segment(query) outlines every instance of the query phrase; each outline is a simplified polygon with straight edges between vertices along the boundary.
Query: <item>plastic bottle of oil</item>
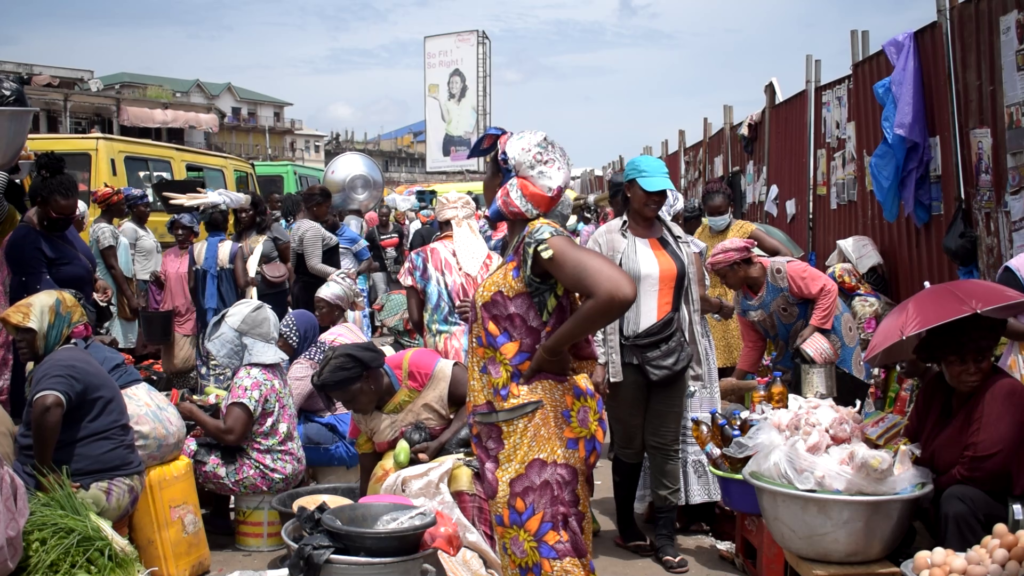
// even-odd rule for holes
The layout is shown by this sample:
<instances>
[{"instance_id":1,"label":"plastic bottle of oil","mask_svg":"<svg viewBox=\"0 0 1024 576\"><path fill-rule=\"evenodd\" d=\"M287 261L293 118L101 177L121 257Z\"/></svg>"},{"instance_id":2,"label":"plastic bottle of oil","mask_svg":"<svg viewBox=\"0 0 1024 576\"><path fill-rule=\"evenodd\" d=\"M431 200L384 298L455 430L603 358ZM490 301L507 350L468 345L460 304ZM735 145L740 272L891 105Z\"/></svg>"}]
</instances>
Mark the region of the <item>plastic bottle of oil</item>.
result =
<instances>
[{"instance_id":1,"label":"plastic bottle of oil","mask_svg":"<svg viewBox=\"0 0 1024 576\"><path fill-rule=\"evenodd\" d=\"M768 400L773 409L780 409L787 408L788 404L788 397L789 393L788 389L781 379L782 372L773 372L774 379L768 390Z\"/></svg>"},{"instance_id":2,"label":"plastic bottle of oil","mask_svg":"<svg viewBox=\"0 0 1024 576\"><path fill-rule=\"evenodd\" d=\"M761 405L768 402L768 379L758 379L756 389L752 392L750 409L752 414L762 414Z\"/></svg>"},{"instance_id":3,"label":"plastic bottle of oil","mask_svg":"<svg viewBox=\"0 0 1024 576\"><path fill-rule=\"evenodd\" d=\"M699 446L703 449L709 445L713 445L713 440L711 432L711 426L706 422L696 416L692 416L691 419L692 424L691 429L692 434Z\"/></svg>"},{"instance_id":4,"label":"plastic bottle of oil","mask_svg":"<svg viewBox=\"0 0 1024 576\"><path fill-rule=\"evenodd\" d=\"M743 419L739 410L733 410L729 418L729 424L732 429L737 430L741 429Z\"/></svg>"},{"instance_id":5,"label":"plastic bottle of oil","mask_svg":"<svg viewBox=\"0 0 1024 576\"><path fill-rule=\"evenodd\" d=\"M726 472L730 470L730 466L720 448L713 444L709 444L703 448L703 451L710 464L716 469L723 472Z\"/></svg>"},{"instance_id":6,"label":"plastic bottle of oil","mask_svg":"<svg viewBox=\"0 0 1024 576\"><path fill-rule=\"evenodd\" d=\"M733 437L733 428L729 424L729 422L723 419L719 423L719 435L722 440L722 449L730 447Z\"/></svg>"},{"instance_id":7,"label":"plastic bottle of oil","mask_svg":"<svg viewBox=\"0 0 1024 576\"><path fill-rule=\"evenodd\" d=\"M751 457L737 458L723 455L725 458L729 466L729 471L733 473L740 473ZM741 437L741 434L739 430L733 430L732 442Z\"/></svg>"},{"instance_id":8,"label":"plastic bottle of oil","mask_svg":"<svg viewBox=\"0 0 1024 576\"><path fill-rule=\"evenodd\" d=\"M709 412L711 419L711 436L714 444L721 448L724 446L721 434L721 424L727 420L719 413L717 409L713 408L709 410Z\"/></svg>"}]
</instances>

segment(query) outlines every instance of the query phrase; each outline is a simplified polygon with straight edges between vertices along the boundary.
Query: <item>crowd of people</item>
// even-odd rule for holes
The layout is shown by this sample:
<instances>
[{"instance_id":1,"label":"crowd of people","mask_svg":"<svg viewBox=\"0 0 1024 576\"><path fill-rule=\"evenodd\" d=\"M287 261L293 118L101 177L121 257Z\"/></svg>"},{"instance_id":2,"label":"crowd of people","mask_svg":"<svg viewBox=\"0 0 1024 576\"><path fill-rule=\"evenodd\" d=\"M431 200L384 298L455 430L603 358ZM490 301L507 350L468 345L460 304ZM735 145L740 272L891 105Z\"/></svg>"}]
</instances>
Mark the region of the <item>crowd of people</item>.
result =
<instances>
[{"instance_id":1,"label":"crowd of people","mask_svg":"<svg viewBox=\"0 0 1024 576\"><path fill-rule=\"evenodd\" d=\"M227 496L283 492L307 482L316 467L357 468L361 494L366 494L373 470L410 427L422 425L430 436L412 450L428 462L465 429L479 463L475 504L486 514L467 514L491 543L505 573L592 574L593 471L610 439L617 547L654 559L672 574L689 569L674 537L679 530L707 530L721 494L688 422L744 400L769 346L792 392L800 393L798 346L813 336L826 339L837 355L839 404L852 405L866 396L868 375L863 352L891 306L880 256L867 265L839 256L823 274L753 223L738 218L729 187L708 183L700 202L688 202L676 191L664 162L651 156L636 157L609 178L602 202L574 206L568 195L570 162L567 152L544 132L490 129L472 145L468 157L486 159L482 211L471 195L450 192L407 212L382 204L374 212L334 211L331 191L320 185L290 195L212 194L199 211L175 211L166 226L175 243L164 251L148 226L153 191L103 186L90 194L99 214L91 222L60 156L41 154L28 192L32 206L6 234L0 260L0 398L6 411L0 423L0 455L29 488L42 477L66 471L83 499L121 529L140 498L144 470L184 455L192 459L198 485L215 502L207 530L230 529ZM927 335L919 347L926 382L906 433L924 446L920 462L936 471L943 540L977 542L949 518L1000 519L1008 497L1024 494L1024 472L1018 459L993 456L1012 452L994 429L1024 408L1020 377L992 364L992 350L1002 335L1024 337L1023 323L969 320ZM171 337L150 343L139 319L150 312L169 313ZM186 390L197 395L209 386L225 391L218 409L211 410L183 395L173 404L161 391ZM1013 261L999 281L1024 293L1020 263ZM159 359L159 378L145 378L133 362ZM646 511L655 526L652 540L640 526L635 513ZM15 208L0 200L0 222Z\"/></svg>"}]
</instances>

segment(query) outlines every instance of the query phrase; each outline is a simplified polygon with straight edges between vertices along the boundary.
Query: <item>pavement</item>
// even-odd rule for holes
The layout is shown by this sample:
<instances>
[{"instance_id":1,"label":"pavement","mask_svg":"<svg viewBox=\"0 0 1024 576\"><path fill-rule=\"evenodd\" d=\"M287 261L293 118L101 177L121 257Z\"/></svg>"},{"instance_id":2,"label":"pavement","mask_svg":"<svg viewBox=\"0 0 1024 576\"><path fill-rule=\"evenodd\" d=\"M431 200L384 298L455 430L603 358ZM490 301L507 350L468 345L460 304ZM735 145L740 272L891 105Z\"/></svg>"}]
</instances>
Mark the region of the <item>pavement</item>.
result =
<instances>
[{"instance_id":1,"label":"pavement","mask_svg":"<svg viewBox=\"0 0 1024 576\"><path fill-rule=\"evenodd\" d=\"M612 519L614 515L614 504L612 496L611 463L603 459L595 471L595 497L591 502L603 530L593 541L594 561L598 574L606 576L658 576L668 574L651 559L638 557L614 546L614 540L617 534ZM212 536L209 540L212 553L211 575L219 576L242 570L258 571L277 568L283 555L282 551L261 553L241 551L233 547L233 538ZM708 536L694 535L680 535L677 539L680 549L690 562L690 574L697 576L741 575L734 566L720 559L713 539ZM642 526L649 530L650 526Z\"/></svg>"}]
</instances>

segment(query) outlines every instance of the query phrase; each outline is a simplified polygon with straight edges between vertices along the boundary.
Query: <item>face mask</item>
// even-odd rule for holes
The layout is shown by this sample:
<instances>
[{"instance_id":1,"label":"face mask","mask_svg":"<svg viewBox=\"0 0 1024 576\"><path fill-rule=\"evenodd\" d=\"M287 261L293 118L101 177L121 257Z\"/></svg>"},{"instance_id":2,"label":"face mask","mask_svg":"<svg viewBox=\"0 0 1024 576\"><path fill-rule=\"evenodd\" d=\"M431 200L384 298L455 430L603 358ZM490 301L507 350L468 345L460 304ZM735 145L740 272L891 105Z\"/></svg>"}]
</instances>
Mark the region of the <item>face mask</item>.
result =
<instances>
[{"instance_id":1,"label":"face mask","mask_svg":"<svg viewBox=\"0 0 1024 576\"><path fill-rule=\"evenodd\" d=\"M729 225L731 221L731 214L726 214L721 216L709 217L707 219L709 227L716 232L720 232L726 229Z\"/></svg>"}]
</instances>

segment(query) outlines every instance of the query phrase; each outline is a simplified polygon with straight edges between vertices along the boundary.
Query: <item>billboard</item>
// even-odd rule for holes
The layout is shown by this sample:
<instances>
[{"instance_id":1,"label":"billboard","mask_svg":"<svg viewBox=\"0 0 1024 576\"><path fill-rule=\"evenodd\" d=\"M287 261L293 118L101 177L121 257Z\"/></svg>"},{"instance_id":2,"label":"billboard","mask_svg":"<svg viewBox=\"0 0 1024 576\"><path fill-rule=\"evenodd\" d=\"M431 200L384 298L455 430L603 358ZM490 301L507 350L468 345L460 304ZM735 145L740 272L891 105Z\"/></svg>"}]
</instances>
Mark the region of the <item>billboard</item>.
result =
<instances>
[{"instance_id":1,"label":"billboard","mask_svg":"<svg viewBox=\"0 0 1024 576\"><path fill-rule=\"evenodd\" d=\"M426 139L426 171L431 172L460 171L464 170L477 171L482 168L479 160L466 158L470 148L488 121L489 93L489 43L485 34L477 30L426 37L424 41L424 75Z\"/></svg>"}]
</instances>

